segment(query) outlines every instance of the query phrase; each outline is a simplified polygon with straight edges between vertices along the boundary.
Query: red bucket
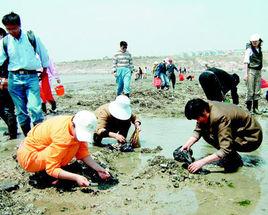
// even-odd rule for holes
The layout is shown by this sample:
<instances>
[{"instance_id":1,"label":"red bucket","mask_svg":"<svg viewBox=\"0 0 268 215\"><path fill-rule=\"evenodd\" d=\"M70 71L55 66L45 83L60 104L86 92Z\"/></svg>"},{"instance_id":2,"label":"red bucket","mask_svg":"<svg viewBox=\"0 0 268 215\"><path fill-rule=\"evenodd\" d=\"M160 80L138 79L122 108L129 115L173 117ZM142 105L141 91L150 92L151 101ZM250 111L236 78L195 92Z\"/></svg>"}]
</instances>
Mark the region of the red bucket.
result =
<instances>
[{"instance_id":1,"label":"red bucket","mask_svg":"<svg viewBox=\"0 0 268 215\"><path fill-rule=\"evenodd\" d=\"M153 85L157 88L160 88L161 86L161 79L158 77L154 77L153 81Z\"/></svg>"},{"instance_id":2,"label":"red bucket","mask_svg":"<svg viewBox=\"0 0 268 215\"><path fill-rule=\"evenodd\" d=\"M184 81L184 76L181 72L179 75L179 81Z\"/></svg>"},{"instance_id":3,"label":"red bucket","mask_svg":"<svg viewBox=\"0 0 268 215\"><path fill-rule=\"evenodd\" d=\"M56 94L59 96L63 96L65 92L64 87L63 85L57 85L55 88Z\"/></svg>"},{"instance_id":4,"label":"red bucket","mask_svg":"<svg viewBox=\"0 0 268 215\"><path fill-rule=\"evenodd\" d=\"M268 82L264 79L262 77L261 82L261 88L268 88Z\"/></svg>"}]
</instances>

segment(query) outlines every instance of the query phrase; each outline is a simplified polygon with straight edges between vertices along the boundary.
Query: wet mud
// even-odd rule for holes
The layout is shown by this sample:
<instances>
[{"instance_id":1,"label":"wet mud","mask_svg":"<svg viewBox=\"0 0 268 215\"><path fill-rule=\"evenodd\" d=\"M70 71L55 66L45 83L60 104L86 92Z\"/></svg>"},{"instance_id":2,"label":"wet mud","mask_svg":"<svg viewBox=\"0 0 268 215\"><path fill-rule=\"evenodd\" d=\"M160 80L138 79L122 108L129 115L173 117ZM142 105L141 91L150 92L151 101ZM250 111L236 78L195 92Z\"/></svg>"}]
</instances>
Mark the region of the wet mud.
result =
<instances>
[{"instance_id":1,"label":"wet mud","mask_svg":"<svg viewBox=\"0 0 268 215\"><path fill-rule=\"evenodd\" d=\"M109 183L101 183L95 174L80 163L74 163L73 170L85 175L91 182L91 186L82 188L73 183L62 181L58 184L51 186L52 179L45 175L27 173L20 168L14 159L16 147L24 137L17 140L8 141L6 136L1 136L0 145L0 214L136 214L236 214L268 214L267 203L268 199L267 192L268 168L266 163L267 157L263 151L267 150L267 146L262 146L257 152L250 154L242 154L244 166L234 173L230 174L224 173L222 168L216 165L207 165L200 174L190 174L182 163L174 160L171 152L181 145L190 131L177 128L183 133L176 139L171 135L162 140L163 135L172 130L162 122L171 123L170 119L181 120L184 116L184 106L189 99L197 97L206 98L200 87L197 80L178 82L174 90L162 91L152 87L152 75L146 79L133 81L131 98L133 112L137 113L144 122L145 127L141 135L141 148L129 153L125 153L107 148L90 147L93 158L112 173L114 180ZM101 105L111 101L116 97L116 86L114 78L107 74L103 74L109 76L99 81L91 80L90 76L80 81L73 80L65 83L66 93L63 97L57 97L58 114L72 114L79 110L94 110ZM200 148L193 149L195 160L214 151L201 144ZM238 91L240 98L240 106L244 108L245 94L245 87L241 84ZM267 132L266 116L257 116L262 122L263 128ZM154 135L152 127L163 125L163 129ZM260 107L266 107L267 103L263 98L260 103ZM1 133L6 129L1 120L0 125ZM265 134L263 142L267 143L267 135ZM179 143L169 146L170 141ZM151 139L146 139L146 131ZM45 184L39 183L45 178ZM45 117L53 117L52 113ZM158 124L150 125L151 121ZM181 127L185 126L182 120ZM163 121L155 118L160 117ZM160 144L161 140L165 144Z\"/></svg>"}]
</instances>

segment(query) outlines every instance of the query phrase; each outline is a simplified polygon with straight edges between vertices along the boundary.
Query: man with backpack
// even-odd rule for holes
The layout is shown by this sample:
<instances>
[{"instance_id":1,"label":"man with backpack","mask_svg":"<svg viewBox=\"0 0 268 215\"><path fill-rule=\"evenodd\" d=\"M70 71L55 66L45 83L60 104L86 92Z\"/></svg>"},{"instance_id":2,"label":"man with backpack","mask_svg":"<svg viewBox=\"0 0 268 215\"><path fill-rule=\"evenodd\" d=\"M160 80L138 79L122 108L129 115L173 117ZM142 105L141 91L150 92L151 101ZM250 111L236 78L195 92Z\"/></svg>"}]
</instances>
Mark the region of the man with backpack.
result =
<instances>
[{"instance_id":1,"label":"man with backpack","mask_svg":"<svg viewBox=\"0 0 268 215\"><path fill-rule=\"evenodd\" d=\"M37 72L43 67L45 71L49 64L49 58L46 49L38 37L34 36L32 32L24 32L21 28L21 23L19 15L13 12L3 17L2 22L9 34L3 38L3 42L0 46L0 66L7 60L8 62L8 89L16 108L16 113L19 123L24 134L26 136L31 127L31 122L35 125L43 121L44 118L42 113L41 106L39 83Z\"/></svg>"}]
</instances>

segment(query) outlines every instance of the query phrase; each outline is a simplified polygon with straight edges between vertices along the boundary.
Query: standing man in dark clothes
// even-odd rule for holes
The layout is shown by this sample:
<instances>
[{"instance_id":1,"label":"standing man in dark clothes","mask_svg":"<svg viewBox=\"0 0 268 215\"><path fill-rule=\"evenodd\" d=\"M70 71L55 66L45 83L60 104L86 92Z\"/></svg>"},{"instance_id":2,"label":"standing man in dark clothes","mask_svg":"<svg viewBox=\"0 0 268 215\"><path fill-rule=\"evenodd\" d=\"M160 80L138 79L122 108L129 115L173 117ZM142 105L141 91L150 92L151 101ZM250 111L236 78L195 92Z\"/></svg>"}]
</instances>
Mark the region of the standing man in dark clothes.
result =
<instances>
[{"instance_id":1,"label":"standing man in dark clothes","mask_svg":"<svg viewBox=\"0 0 268 215\"><path fill-rule=\"evenodd\" d=\"M8 71L7 70L8 63L6 60L0 68L0 116L4 121L7 124L8 128L9 139L16 139L17 137L17 124L15 112L15 107L11 97L8 91L7 86ZM0 43L2 42L2 38L6 36L6 31L2 28L0 28Z\"/></svg>"},{"instance_id":2,"label":"standing man in dark clothes","mask_svg":"<svg viewBox=\"0 0 268 215\"><path fill-rule=\"evenodd\" d=\"M23 31L21 28L21 21L19 15L13 12L3 17L2 22L9 34L3 38L3 43L0 44L0 66L8 59L9 63L8 64L8 90L16 108L16 114L21 128L25 136L27 135L31 128L31 123L35 125L43 121L44 117L42 113L39 83L39 79L37 74L43 67L43 71L46 72L49 62L47 51L39 38L35 35L33 36L35 41L35 48L31 41L28 32Z\"/></svg>"},{"instance_id":3,"label":"standing man in dark clothes","mask_svg":"<svg viewBox=\"0 0 268 215\"><path fill-rule=\"evenodd\" d=\"M223 70L214 67L210 68L209 68L202 73L199 77L199 82L204 91L206 95L207 99L221 102L225 100L225 95L228 91L232 91L231 92L232 99L234 104L239 104L239 97L237 93L237 85L239 84L240 80L239 76L235 73L234 74L230 74Z\"/></svg>"},{"instance_id":4,"label":"standing man in dark clothes","mask_svg":"<svg viewBox=\"0 0 268 215\"><path fill-rule=\"evenodd\" d=\"M168 63L166 68L167 70L167 75L172 84L172 88L175 89L176 79L175 73L174 75L175 69L178 73L178 71L177 67L173 64L173 62L171 58L168 58L167 61Z\"/></svg>"}]
</instances>

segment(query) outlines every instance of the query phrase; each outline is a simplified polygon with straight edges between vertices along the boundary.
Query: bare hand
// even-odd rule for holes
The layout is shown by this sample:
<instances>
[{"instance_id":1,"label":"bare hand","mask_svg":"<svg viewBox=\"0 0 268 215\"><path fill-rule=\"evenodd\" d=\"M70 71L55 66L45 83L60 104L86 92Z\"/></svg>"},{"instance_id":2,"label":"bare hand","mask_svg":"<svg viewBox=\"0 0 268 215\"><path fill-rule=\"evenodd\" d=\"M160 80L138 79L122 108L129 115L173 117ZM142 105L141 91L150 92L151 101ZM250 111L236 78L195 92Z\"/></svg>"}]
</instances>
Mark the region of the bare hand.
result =
<instances>
[{"instance_id":1,"label":"bare hand","mask_svg":"<svg viewBox=\"0 0 268 215\"><path fill-rule=\"evenodd\" d=\"M89 182L84 176L78 175L76 179L76 181L79 186L83 186L84 187L89 186Z\"/></svg>"},{"instance_id":2,"label":"bare hand","mask_svg":"<svg viewBox=\"0 0 268 215\"><path fill-rule=\"evenodd\" d=\"M183 150L189 151L190 150L190 146L187 144L183 145L180 149L180 151L185 151Z\"/></svg>"},{"instance_id":3,"label":"bare hand","mask_svg":"<svg viewBox=\"0 0 268 215\"><path fill-rule=\"evenodd\" d=\"M104 169L101 169L97 171L99 176L100 176L101 179L105 180L111 177L111 176L108 171Z\"/></svg>"},{"instance_id":4,"label":"bare hand","mask_svg":"<svg viewBox=\"0 0 268 215\"><path fill-rule=\"evenodd\" d=\"M194 173L200 169L205 165L202 160L199 160L194 162L188 166L188 171L192 173Z\"/></svg>"},{"instance_id":5,"label":"bare hand","mask_svg":"<svg viewBox=\"0 0 268 215\"><path fill-rule=\"evenodd\" d=\"M119 141L117 142L123 143L127 142L126 141L125 137L122 135L118 133L115 135L115 139Z\"/></svg>"},{"instance_id":6,"label":"bare hand","mask_svg":"<svg viewBox=\"0 0 268 215\"><path fill-rule=\"evenodd\" d=\"M248 80L248 76L246 74L243 79L245 81L247 81Z\"/></svg>"}]
</instances>

